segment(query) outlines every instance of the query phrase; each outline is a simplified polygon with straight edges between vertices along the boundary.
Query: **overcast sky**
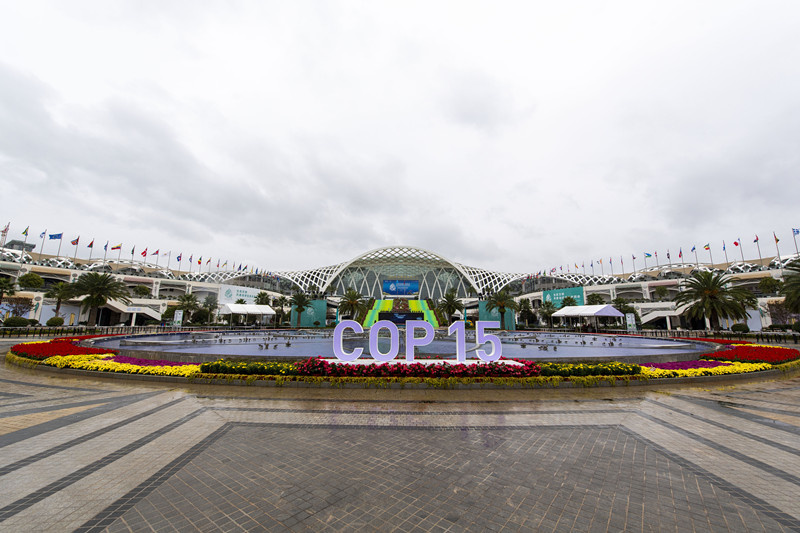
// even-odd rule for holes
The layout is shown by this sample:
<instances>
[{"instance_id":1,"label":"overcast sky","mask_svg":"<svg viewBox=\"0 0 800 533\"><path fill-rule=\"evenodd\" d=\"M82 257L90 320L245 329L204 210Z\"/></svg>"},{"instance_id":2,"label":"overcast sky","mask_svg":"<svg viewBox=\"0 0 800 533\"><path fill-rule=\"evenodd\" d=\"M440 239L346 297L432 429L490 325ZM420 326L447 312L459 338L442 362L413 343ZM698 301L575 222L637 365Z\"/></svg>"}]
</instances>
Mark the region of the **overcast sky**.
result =
<instances>
[{"instance_id":1,"label":"overcast sky","mask_svg":"<svg viewBox=\"0 0 800 533\"><path fill-rule=\"evenodd\" d=\"M95 258L106 241L137 247L246 263L269 270L300 269L339 263L373 248L398 244L420 246L467 265L517 272L531 272L613 256L615 264L647 252L684 251L710 243L715 261L723 260L721 245L742 237L746 256L756 257L755 234L765 256L775 252L772 230L781 238L781 252L794 252L791 227L800 228L800 5L797 1L543 2L409 2L69 1L1 0L0 25L0 223L11 222L10 240L30 225L30 243L43 231L65 233L62 254L73 254L69 240L81 235L80 257L89 255L85 245L96 239ZM56 241L45 242L45 253L56 253Z\"/></svg>"}]
</instances>

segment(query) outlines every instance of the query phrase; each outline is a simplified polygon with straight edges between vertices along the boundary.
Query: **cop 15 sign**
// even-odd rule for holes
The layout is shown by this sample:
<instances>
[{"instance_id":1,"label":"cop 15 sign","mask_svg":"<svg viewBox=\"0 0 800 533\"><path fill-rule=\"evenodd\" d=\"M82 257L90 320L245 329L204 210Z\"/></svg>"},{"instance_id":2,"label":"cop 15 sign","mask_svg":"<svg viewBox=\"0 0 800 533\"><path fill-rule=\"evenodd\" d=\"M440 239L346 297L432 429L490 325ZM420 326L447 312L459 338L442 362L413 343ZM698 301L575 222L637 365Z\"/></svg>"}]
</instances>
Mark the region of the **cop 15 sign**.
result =
<instances>
[{"instance_id":1,"label":"cop 15 sign","mask_svg":"<svg viewBox=\"0 0 800 533\"><path fill-rule=\"evenodd\" d=\"M382 320L376 322L369 330L369 352L373 359L380 362L387 362L393 360L398 355L400 347L400 331L396 324L387 320ZM405 362L413 362L415 348L428 345L433 341L435 333L432 325L426 321L414 320L406 322L405 339ZM499 328L499 321L477 321L476 326L476 345L481 346L488 343L492 348L490 352L480 348L474 350L479 359L485 362L497 361L502 355L502 346L498 336L485 332L489 328ZM356 360L363 354L363 348L359 347L350 352L345 352L343 344L343 337L345 330L350 330L356 333L364 333L363 328L360 323L352 320L344 320L334 329L333 344L333 352L339 360L347 362ZM448 336L455 335L456 347L456 358L458 362L466 362L466 332L465 323L459 321L451 325L448 329ZM389 348L386 352L381 352L378 345L380 330L388 330ZM420 338L414 334L420 330L423 334Z\"/></svg>"}]
</instances>

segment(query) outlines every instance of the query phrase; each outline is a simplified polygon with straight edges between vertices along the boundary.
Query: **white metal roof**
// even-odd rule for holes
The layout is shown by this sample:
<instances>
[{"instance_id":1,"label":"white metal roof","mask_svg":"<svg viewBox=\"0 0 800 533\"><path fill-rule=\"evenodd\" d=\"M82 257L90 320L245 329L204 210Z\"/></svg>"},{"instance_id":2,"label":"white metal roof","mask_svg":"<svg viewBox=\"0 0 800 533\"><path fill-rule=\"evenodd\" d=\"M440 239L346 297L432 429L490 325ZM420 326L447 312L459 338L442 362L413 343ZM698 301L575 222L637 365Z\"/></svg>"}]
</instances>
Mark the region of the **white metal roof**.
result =
<instances>
[{"instance_id":1,"label":"white metal roof","mask_svg":"<svg viewBox=\"0 0 800 533\"><path fill-rule=\"evenodd\" d=\"M221 314L233 314L256 315L273 315L277 313L268 305L242 304L227 303L229 304L223 304L219 312Z\"/></svg>"},{"instance_id":2,"label":"white metal roof","mask_svg":"<svg viewBox=\"0 0 800 533\"><path fill-rule=\"evenodd\" d=\"M559 310L552 315L554 317L622 317L625 315L611 305L606 304L604 305L567 306Z\"/></svg>"}]
</instances>

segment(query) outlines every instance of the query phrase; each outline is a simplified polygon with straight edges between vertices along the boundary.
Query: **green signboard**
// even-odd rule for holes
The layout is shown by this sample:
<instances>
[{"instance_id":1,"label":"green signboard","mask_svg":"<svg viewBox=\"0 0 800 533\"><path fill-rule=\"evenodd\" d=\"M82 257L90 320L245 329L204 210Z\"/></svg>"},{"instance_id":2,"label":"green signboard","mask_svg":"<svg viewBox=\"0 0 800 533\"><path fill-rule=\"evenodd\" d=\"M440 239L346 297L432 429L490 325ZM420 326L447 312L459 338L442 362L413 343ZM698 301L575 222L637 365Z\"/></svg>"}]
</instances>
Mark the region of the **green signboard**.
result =
<instances>
[{"instance_id":1,"label":"green signboard","mask_svg":"<svg viewBox=\"0 0 800 533\"><path fill-rule=\"evenodd\" d=\"M312 300L310 307L305 308L300 317L300 327L310 328L317 327L324 327L326 323L327 304L326 300ZM290 326L295 327L297 323L297 315L295 306L292 306L290 318ZM319 325L314 323L319 321Z\"/></svg>"},{"instance_id":2,"label":"green signboard","mask_svg":"<svg viewBox=\"0 0 800 533\"><path fill-rule=\"evenodd\" d=\"M570 287L570 288L547 290L543 292L543 301L551 301L556 308L560 308L563 300L567 297L573 297L578 305L584 305L585 303L583 287Z\"/></svg>"},{"instance_id":3,"label":"green signboard","mask_svg":"<svg viewBox=\"0 0 800 533\"><path fill-rule=\"evenodd\" d=\"M479 301L479 321L500 321L500 314L497 308L490 311L486 310L486 301ZM506 310L504 320L505 318L505 329L511 331L516 330L515 313L510 310Z\"/></svg>"}]
</instances>

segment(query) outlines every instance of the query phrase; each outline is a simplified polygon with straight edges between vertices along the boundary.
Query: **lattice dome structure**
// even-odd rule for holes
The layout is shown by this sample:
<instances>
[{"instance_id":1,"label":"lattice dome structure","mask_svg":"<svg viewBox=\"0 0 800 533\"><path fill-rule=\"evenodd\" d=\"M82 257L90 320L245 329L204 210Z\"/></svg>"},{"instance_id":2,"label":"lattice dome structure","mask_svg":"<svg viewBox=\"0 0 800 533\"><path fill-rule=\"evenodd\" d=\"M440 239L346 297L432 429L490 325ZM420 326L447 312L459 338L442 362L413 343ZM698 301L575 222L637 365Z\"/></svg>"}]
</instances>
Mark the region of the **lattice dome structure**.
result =
<instances>
[{"instance_id":1,"label":"lattice dome structure","mask_svg":"<svg viewBox=\"0 0 800 533\"><path fill-rule=\"evenodd\" d=\"M500 290L514 280L525 278L529 274L496 272L460 264L424 249L406 246L397 246L375 249L343 263L309 270L274 272L277 276L291 280L304 291L315 291L342 294L351 287L368 297L379 298L383 296L383 280L415 280L419 282L418 298L439 298L453 288L461 299L473 295L486 294Z\"/></svg>"}]
</instances>

